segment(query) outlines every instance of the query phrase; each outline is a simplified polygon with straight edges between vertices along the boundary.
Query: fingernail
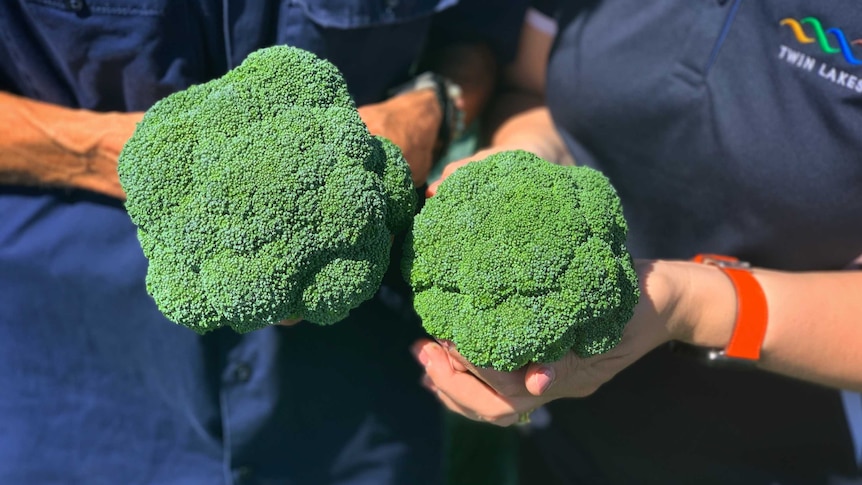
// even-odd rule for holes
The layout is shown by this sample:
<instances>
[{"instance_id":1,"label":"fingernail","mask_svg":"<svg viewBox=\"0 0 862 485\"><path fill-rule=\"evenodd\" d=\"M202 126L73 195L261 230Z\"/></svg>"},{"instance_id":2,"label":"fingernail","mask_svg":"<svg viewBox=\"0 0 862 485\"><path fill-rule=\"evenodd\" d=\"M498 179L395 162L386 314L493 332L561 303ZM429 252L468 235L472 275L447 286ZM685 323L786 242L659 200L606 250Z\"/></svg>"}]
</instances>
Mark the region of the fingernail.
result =
<instances>
[{"instance_id":1,"label":"fingernail","mask_svg":"<svg viewBox=\"0 0 862 485\"><path fill-rule=\"evenodd\" d=\"M447 352L454 348L454 343L448 340L438 340L438 341L443 348L446 349Z\"/></svg>"},{"instance_id":2,"label":"fingernail","mask_svg":"<svg viewBox=\"0 0 862 485\"><path fill-rule=\"evenodd\" d=\"M428 361L429 363L429 358L424 349L424 344L420 344L411 346L411 352L417 360L423 367L427 367Z\"/></svg>"},{"instance_id":3,"label":"fingernail","mask_svg":"<svg viewBox=\"0 0 862 485\"><path fill-rule=\"evenodd\" d=\"M423 347L423 349L418 353L417 358L418 360L423 367L428 367L428 365L430 361L430 359Z\"/></svg>"},{"instance_id":4,"label":"fingernail","mask_svg":"<svg viewBox=\"0 0 862 485\"><path fill-rule=\"evenodd\" d=\"M539 395L543 394L549 389L553 382L555 376L552 368L548 367L540 367L537 371L534 378L538 389L539 389Z\"/></svg>"}]
</instances>

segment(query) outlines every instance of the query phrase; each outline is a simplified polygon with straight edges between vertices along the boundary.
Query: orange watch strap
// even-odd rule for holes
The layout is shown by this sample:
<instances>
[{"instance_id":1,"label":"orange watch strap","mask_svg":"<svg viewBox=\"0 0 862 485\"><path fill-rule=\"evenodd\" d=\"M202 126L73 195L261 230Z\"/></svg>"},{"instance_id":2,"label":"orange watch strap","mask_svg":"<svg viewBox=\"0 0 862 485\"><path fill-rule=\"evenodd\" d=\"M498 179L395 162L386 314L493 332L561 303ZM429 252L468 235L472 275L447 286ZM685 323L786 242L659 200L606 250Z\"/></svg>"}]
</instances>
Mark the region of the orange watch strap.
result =
<instances>
[{"instance_id":1,"label":"orange watch strap","mask_svg":"<svg viewBox=\"0 0 862 485\"><path fill-rule=\"evenodd\" d=\"M768 317L768 309L765 294L757 279L752 275L748 264L728 256L712 254L699 254L692 260L699 263L715 265L730 279L735 289L737 300L737 312L732 336L729 343L722 353L726 357L754 361L759 360L762 347L766 332Z\"/></svg>"}]
</instances>

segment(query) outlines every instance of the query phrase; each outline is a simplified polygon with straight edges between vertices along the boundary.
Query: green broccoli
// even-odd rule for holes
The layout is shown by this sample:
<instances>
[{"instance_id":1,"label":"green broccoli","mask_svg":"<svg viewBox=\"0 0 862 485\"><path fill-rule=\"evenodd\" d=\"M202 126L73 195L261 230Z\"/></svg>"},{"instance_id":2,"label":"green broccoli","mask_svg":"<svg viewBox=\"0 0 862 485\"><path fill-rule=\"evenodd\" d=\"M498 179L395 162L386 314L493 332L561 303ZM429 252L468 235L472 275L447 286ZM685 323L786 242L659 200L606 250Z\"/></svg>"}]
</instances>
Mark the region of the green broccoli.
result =
<instances>
[{"instance_id":1,"label":"green broccoli","mask_svg":"<svg viewBox=\"0 0 862 485\"><path fill-rule=\"evenodd\" d=\"M627 228L619 198L605 176L591 168L556 166L526 151L508 151L463 166L444 181L416 218L407 239L402 269L415 294L414 304L426 330L434 337L453 341L461 354L475 365L509 372L531 362L551 362L560 359L570 348L582 357L604 352L616 345L639 297L639 287L631 256L625 246Z\"/></svg>"},{"instance_id":2,"label":"green broccoli","mask_svg":"<svg viewBox=\"0 0 862 485\"><path fill-rule=\"evenodd\" d=\"M346 317L349 311L374 295L388 266L391 235L408 228L417 202L408 167L397 147L386 139L371 136L360 117L340 72L334 65L298 48L279 46L255 51L239 66L218 79L180 91L159 101L148 111L119 156L119 177L127 196L126 209L138 229L138 236L149 265L145 284L160 310L171 320L202 333L225 325L244 333L289 318L299 318L326 326Z\"/></svg>"}]
</instances>

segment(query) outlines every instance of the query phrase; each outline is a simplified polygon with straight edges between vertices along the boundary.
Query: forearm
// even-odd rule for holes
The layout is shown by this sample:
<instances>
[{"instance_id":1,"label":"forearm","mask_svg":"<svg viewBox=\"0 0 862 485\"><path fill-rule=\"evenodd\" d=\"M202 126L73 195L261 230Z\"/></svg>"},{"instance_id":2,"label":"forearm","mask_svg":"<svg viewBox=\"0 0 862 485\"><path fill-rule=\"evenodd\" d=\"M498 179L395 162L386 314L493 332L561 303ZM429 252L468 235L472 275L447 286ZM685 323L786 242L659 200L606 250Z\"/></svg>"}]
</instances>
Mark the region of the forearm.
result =
<instances>
[{"instance_id":1,"label":"forearm","mask_svg":"<svg viewBox=\"0 0 862 485\"><path fill-rule=\"evenodd\" d=\"M758 366L766 370L838 388L862 390L862 317L862 300L858 297L862 282L862 272L856 271L793 273L755 269L754 274L766 294L769 315L766 334ZM673 311L666 321L668 330L674 339L704 347L725 347L729 342L736 316L736 296L729 279L715 267L685 262L660 262L654 266L656 275L671 283Z\"/></svg>"},{"instance_id":2,"label":"forearm","mask_svg":"<svg viewBox=\"0 0 862 485\"><path fill-rule=\"evenodd\" d=\"M469 124L483 113L494 91L498 69L497 62L491 49L483 43L465 43L448 45L430 52L423 63L423 69L429 70L442 75L460 86L462 101L460 108L465 112L465 126Z\"/></svg>"},{"instance_id":3,"label":"forearm","mask_svg":"<svg viewBox=\"0 0 862 485\"><path fill-rule=\"evenodd\" d=\"M556 130L549 111L538 95L524 92L511 91L502 94L489 112L487 123L488 131L489 149L496 151L516 149L527 150L551 162L563 165L573 165L574 161L570 153Z\"/></svg>"},{"instance_id":4,"label":"forearm","mask_svg":"<svg viewBox=\"0 0 862 485\"><path fill-rule=\"evenodd\" d=\"M133 132L141 113L99 113L83 110L73 110L0 92L0 126L10 127L0 131L0 183L46 187L78 188L98 192L121 199L125 197L117 176L117 158L123 145Z\"/></svg>"},{"instance_id":5,"label":"forearm","mask_svg":"<svg viewBox=\"0 0 862 485\"><path fill-rule=\"evenodd\" d=\"M552 40L551 36L538 30L527 21L522 30L517 54L514 60L502 70L500 85L497 94L489 107L483 120L484 139L488 142L489 151L498 151L510 149L524 149L555 163L569 165L575 163L556 129L544 100L546 62Z\"/></svg>"},{"instance_id":6,"label":"forearm","mask_svg":"<svg viewBox=\"0 0 862 485\"><path fill-rule=\"evenodd\" d=\"M410 91L397 95L385 101L360 107L359 112L372 134L387 137L400 147L411 169L415 186L424 185L435 156L440 155L442 145L441 126L444 121L444 114L435 90L430 88ZM421 70L429 70L445 76L460 86L462 91L460 107L465 112L465 122L469 123L481 113L494 88L495 78L495 60L489 48L481 43L447 45L430 53L420 67Z\"/></svg>"}]
</instances>

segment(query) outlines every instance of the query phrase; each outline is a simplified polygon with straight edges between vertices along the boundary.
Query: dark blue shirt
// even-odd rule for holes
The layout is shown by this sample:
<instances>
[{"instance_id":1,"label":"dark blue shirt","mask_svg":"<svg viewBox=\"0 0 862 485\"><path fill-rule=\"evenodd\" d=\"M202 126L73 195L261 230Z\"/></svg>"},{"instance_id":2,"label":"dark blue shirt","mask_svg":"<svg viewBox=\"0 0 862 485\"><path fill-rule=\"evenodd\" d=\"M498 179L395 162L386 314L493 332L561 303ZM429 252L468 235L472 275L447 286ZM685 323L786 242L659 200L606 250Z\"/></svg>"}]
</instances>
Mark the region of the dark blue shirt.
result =
<instances>
[{"instance_id":1,"label":"dark blue shirt","mask_svg":"<svg viewBox=\"0 0 862 485\"><path fill-rule=\"evenodd\" d=\"M0 192L0 483L31 484L424 484L440 483L442 429L438 402L419 385L420 371L407 348L422 333L395 265L379 294L333 327L303 323L291 328L272 327L241 336L225 328L202 337L163 318L144 289L146 262L122 203L88 193L1 187ZM11 0L0 3L0 89L61 105L98 110L144 110L169 93L221 75L255 49L280 42L300 46L330 59L342 70L359 105L381 100L388 88L408 78L434 27L438 41L487 40L502 59L512 54L523 11L518 4L504 10L491 1L424 0L330 1Z\"/></svg>"},{"instance_id":2,"label":"dark blue shirt","mask_svg":"<svg viewBox=\"0 0 862 485\"><path fill-rule=\"evenodd\" d=\"M844 268L862 253L862 49L852 41L862 38L862 12L857 1L677 0L607 0L566 3L558 17L560 31L549 64L547 91L552 115L577 162L604 170L619 191L630 227L629 246L636 257L689 258L700 251L731 254L759 266L797 270L834 270ZM750 484L842 483L838 477L859 476L839 392L761 372L709 368L662 347L620 374L588 400L552 403L550 427L536 431L546 456L559 456L550 467L569 477L589 477L585 483Z\"/></svg>"}]
</instances>

